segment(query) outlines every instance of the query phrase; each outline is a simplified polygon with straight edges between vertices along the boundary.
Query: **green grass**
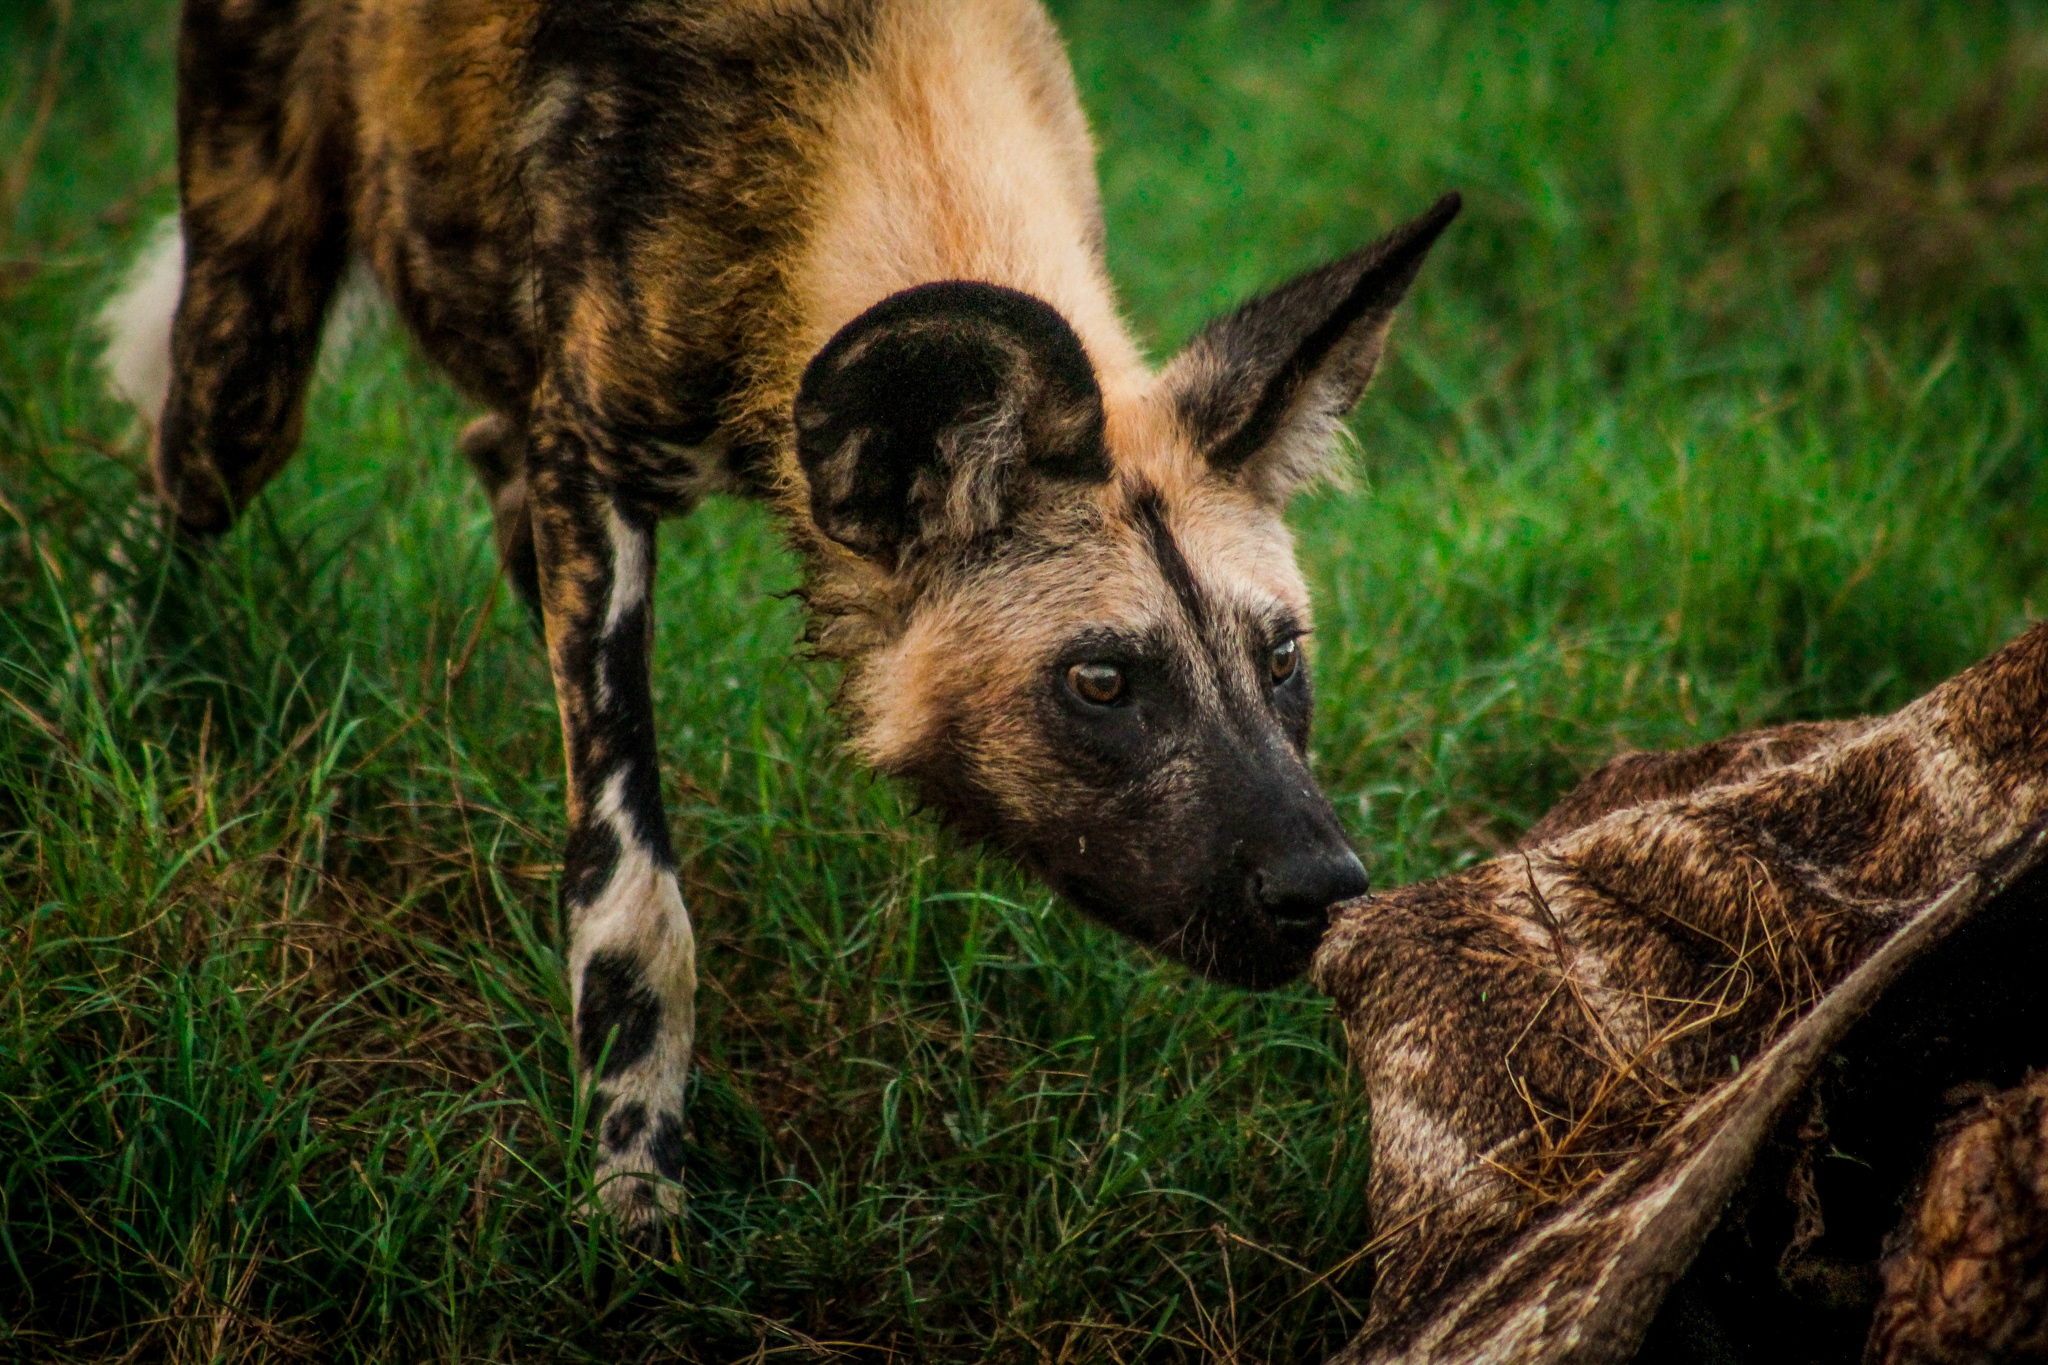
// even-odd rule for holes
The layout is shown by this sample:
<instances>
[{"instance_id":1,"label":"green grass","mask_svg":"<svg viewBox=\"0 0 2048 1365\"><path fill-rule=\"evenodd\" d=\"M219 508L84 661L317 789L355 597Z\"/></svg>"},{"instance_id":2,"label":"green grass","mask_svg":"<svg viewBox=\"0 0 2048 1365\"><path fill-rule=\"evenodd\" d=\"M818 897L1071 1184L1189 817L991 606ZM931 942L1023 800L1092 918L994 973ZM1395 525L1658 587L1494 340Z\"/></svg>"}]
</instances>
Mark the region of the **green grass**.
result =
<instances>
[{"instance_id":1,"label":"green grass","mask_svg":"<svg viewBox=\"0 0 2048 1365\"><path fill-rule=\"evenodd\" d=\"M41 141L25 159L57 10L0 8L0 239L0 1358L184 1360L677 1359L1312 1360L1356 1329L1365 1294L1367 1112L1325 1005L1303 986L1256 999L1201 985L1084 924L1014 872L955 845L837 752L828 670L797 663L793 567L758 508L717 504L664 531L657 686L670 802L705 966L685 1263L657 1268L566 1211L587 1192L589 1152L569 1078L554 880L561 827L559 740L535 642L493 575L485 505L450 452L462 405L388 333L360 341L315 398L305 451L210 564L179 568L133 518L138 451L92 374L89 314L171 192L171 6L76 0ZM1892 706L2013 634L2048 588L2041 378L2048 355L2048 11L2035 4L1156 4L1077 0L1060 10L1101 146L1116 277L1160 353L1229 300L1362 240L1456 186L1470 206L1432 262L1361 416L1358 487L1305 500L1295 520L1317 598L1318 768L1383 885L1484 857L1617 747L1692 743L1747 724Z\"/></svg>"}]
</instances>

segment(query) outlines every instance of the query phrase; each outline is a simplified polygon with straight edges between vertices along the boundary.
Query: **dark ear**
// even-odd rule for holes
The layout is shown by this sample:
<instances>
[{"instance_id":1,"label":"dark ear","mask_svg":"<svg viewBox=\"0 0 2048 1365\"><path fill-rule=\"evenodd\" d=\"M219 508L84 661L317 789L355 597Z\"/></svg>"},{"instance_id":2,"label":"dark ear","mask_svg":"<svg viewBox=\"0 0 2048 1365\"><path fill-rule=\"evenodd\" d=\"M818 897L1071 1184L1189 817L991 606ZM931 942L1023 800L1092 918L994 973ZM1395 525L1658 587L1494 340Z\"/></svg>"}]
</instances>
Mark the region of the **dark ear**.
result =
<instances>
[{"instance_id":1,"label":"dark ear","mask_svg":"<svg viewBox=\"0 0 2048 1365\"><path fill-rule=\"evenodd\" d=\"M961 544L1000 525L1034 480L1106 480L1111 472L1103 444L1103 406L1093 368L1076 334L1056 310L1027 294L983 283L941 282L906 290L882 301L845 326L806 367L794 408L799 462L808 482L812 517L824 535L892 569L918 547Z\"/></svg>"},{"instance_id":2,"label":"dark ear","mask_svg":"<svg viewBox=\"0 0 2048 1365\"><path fill-rule=\"evenodd\" d=\"M1461 207L1461 197L1452 192L1414 220L1348 257L1299 277L1206 326L1171 363L1165 377L1182 424L1212 468L1247 479L1264 497L1281 502L1299 485L1324 473L1336 448L1341 420L1357 401L1376 368L1395 309L1413 281L1429 249Z\"/></svg>"}]
</instances>

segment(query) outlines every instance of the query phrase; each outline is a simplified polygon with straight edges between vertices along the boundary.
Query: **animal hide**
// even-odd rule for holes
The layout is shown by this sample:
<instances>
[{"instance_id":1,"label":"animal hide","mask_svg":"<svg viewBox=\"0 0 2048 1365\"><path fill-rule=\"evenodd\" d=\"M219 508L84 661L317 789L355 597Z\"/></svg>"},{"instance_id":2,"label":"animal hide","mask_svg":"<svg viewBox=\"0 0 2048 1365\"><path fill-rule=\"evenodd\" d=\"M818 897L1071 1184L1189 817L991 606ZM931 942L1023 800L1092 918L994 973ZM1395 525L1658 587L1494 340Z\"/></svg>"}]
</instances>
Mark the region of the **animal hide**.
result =
<instances>
[{"instance_id":1,"label":"animal hide","mask_svg":"<svg viewBox=\"0 0 2048 1365\"><path fill-rule=\"evenodd\" d=\"M2041 1100L2009 1097L1951 1130L1905 1224L1885 1242L1957 1097L1983 1097L2048 1059L2039 977L2048 871L2033 875L2048 844L2048 627L2038 628L1889 718L1780 727L1675 754L1624 756L1593 775L1509 853L1460 874L1342 905L1314 963L1315 981L1336 1000L1372 1102L1376 1285L1365 1330L1335 1359L1345 1365L1397 1362L1856 1361L1948 1360L1998 1351L1944 1300L1942 1287L1981 1271L1987 1294L2039 1298L2045 1280L2034 1239L2048 1230ZM1981 1320L2042 1310L1977 1296L1966 1309ZM1968 1171L2003 1173L1992 1189Z\"/></svg>"}]
</instances>

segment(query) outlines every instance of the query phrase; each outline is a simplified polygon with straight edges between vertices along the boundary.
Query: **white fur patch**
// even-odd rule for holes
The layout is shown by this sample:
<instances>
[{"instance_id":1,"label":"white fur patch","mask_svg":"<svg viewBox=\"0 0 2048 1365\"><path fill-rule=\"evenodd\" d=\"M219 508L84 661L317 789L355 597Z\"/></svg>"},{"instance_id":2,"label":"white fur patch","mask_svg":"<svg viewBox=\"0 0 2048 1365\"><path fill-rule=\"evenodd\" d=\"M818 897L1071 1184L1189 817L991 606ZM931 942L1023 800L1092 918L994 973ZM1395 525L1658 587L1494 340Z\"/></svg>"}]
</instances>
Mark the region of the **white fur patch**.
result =
<instances>
[{"instance_id":1,"label":"white fur patch","mask_svg":"<svg viewBox=\"0 0 2048 1365\"><path fill-rule=\"evenodd\" d=\"M1450 1121L1415 1104L1398 1090L1376 1097L1372 1115L1374 1160L1381 1172L1398 1173L1402 1180L1419 1188L1425 1185L1452 1187L1459 1176L1469 1173L1475 1165L1475 1153L1463 1134Z\"/></svg>"},{"instance_id":2,"label":"white fur patch","mask_svg":"<svg viewBox=\"0 0 2048 1365\"><path fill-rule=\"evenodd\" d=\"M604 631L609 636L625 616L646 600L649 586L652 547L650 534L627 524L614 509L607 512L609 537L613 551L613 572Z\"/></svg>"},{"instance_id":3,"label":"white fur patch","mask_svg":"<svg viewBox=\"0 0 2048 1365\"><path fill-rule=\"evenodd\" d=\"M100 311L98 322L106 343L101 362L109 391L135 409L153 427L160 417L169 387L171 330L181 292L184 267L183 240L175 214L153 229L145 246L128 271L121 286Z\"/></svg>"},{"instance_id":4,"label":"white fur patch","mask_svg":"<svg viewBox=\"0 0 2048 1365\"><path fill-rule=\"evenodd\" d=\"M130 405L152 429L160 420L170 384L172 329L181 296L185 263L184 240L175 213L156 225L119 287L98 314L98 325L106 343L100 362L110 394ZM356 259L328 313L318 370L322 377L331 377L357 337L388 319L389 307L364 261Z\"/></svg>"},{"instance_id":5,"label":"white fur patch","mask_svg":"<svg viewBox=\"0 0 2048 1365\"><path fill-rule=\"evenodd\" d=\"M323 379L333 378L358 341L387 329L393 319L390 303L364 258L355 256L330 307L325 321L317 373Z\"/></svg>"},{"instance_id":6,"label":"white fur patch","mask_svg":"<svg viewBox=\"0 0 2048 1365\"><path fill-rule=\"evenodd\" d=\"M636 529L624 521L615 510L607 510L607 529L613 552L613 569L603 633L604 638L610 638L628 614L647 600L651 577L652 538L650 533ZM600 709L609 708L614 694L610 660L601 658L597 672L597 701Z\"/></svg>"}]
</instances>

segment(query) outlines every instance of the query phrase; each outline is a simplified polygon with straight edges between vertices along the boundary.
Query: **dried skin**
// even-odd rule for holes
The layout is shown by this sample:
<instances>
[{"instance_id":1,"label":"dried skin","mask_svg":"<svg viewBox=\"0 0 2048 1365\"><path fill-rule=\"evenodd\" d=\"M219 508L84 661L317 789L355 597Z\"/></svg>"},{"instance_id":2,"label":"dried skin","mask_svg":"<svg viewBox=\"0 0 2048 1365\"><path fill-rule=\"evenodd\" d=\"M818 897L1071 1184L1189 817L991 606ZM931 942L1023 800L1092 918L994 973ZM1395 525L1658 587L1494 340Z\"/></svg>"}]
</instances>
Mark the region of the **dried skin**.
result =
<instances>
[{"instance_id":1,"label":"dried skin","mask_svg":"<svg viewBox=\"0 0 2048 1365\"><path fill-rule=\"evenodd\" d=\"M1932 1156L1924 1184L1890 1243L1882 1265L1884 1295L1873 1323L1866 1358L1874 1365L1960 1365L1964 1362L2048 1358L2048 1073L1982 1102L1947 1126Z\"/></svg>"}]
</instances>

